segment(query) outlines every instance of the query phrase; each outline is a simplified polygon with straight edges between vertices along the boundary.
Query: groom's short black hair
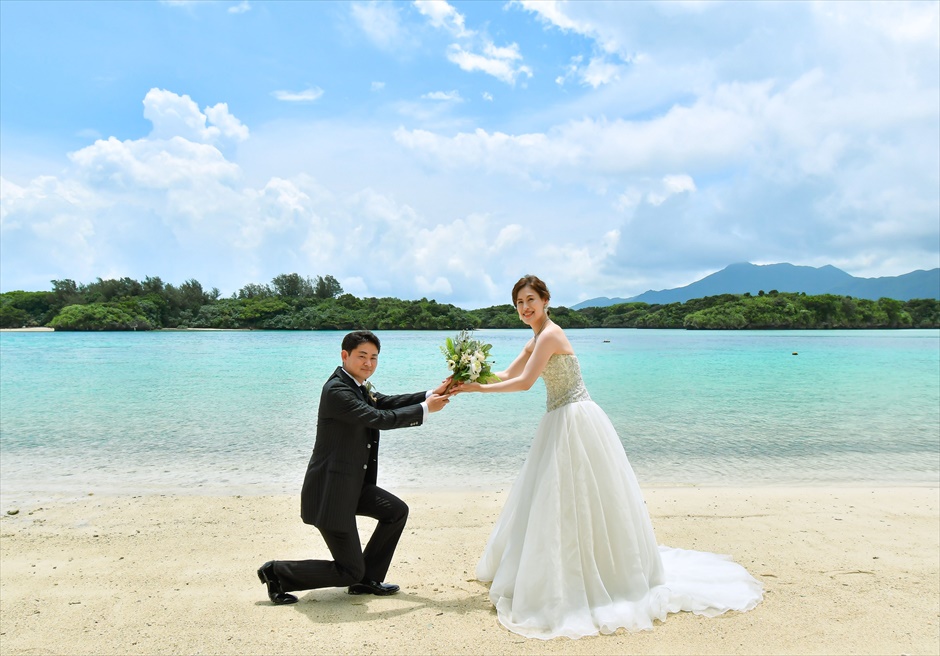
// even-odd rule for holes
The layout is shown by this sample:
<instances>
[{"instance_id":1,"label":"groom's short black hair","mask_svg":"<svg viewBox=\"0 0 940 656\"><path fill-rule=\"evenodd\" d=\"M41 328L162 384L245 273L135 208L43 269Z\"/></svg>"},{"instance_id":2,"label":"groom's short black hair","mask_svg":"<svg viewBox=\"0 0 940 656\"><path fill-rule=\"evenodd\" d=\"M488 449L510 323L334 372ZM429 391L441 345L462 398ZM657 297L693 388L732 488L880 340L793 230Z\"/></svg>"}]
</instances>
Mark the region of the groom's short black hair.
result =
<instances>
[{"instance_id":1,"label":"groom's short black hair","mask_svg":"<svg viewBox=\"0 0 940 656\"><path fill-rule=\"evenodd\" d=\"M351 353L357 347L363 343L368 342L374 344L379 353L381 349L380 340L375 334L368 330L358 330L347 334L343 339L342 344L342 350Z\"/></svg>"}]
</instances>

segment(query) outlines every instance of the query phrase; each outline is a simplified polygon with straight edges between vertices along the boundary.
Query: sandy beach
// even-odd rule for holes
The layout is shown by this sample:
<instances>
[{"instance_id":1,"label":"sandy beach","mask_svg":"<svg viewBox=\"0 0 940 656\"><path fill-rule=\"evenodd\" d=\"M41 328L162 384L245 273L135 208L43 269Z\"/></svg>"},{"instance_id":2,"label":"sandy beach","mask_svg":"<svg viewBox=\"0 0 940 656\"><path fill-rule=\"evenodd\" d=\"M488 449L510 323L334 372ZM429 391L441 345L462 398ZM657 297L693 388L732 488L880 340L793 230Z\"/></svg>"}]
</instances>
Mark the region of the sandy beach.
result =
<instances>
[{"instance_id":1,"label":"sandy beach","mask_svg":"<svg viewBox=\"0 0 940 656\"><path fill-rule=\"evenodd\" d=\"M940 497L939 488L662 488L644 490L660 544L730 554L765 584L765 600L752 612L707 618L686 614L672 615L652 631L543 642L514 635L499 625L483 584L473 579L475 565L506 492L397 492L410 503L411 516L388 578L403 590L395 597L351 597L340 588L301 593L298 605L273 607L254 571L266 560L328 556L316 530L299 522L296 497L96 496L3 507L0 523L0 651L5 654L811 654L940 654ZM367 520L360 525L363 535L372 530Z\"/></svg>"}]
</instances>

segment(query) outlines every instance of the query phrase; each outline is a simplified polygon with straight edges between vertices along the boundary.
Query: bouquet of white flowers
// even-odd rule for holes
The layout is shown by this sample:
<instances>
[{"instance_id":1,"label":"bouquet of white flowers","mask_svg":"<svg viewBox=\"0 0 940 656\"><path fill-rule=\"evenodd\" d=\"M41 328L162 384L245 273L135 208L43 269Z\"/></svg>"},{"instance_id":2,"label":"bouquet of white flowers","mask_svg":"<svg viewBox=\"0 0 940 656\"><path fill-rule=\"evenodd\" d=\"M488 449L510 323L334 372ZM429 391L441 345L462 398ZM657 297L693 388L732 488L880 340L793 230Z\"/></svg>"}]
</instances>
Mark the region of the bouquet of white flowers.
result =
<instances>
[{"instance_id":1,"label":"bouquet of white flowers","mask_svg":"<svg viewBox=\"0 0 940 656\"><path fill-rule=\"evenodd\" d=\"M448 369L453 373L451 386L456 383L463 382L478 382L483 383L496 382L500 379L492 373L489 355L492 345L473 338L471 331L461 331L455 339L447 338L441 350L447 361Z\"/></svg>"}]
</instances>

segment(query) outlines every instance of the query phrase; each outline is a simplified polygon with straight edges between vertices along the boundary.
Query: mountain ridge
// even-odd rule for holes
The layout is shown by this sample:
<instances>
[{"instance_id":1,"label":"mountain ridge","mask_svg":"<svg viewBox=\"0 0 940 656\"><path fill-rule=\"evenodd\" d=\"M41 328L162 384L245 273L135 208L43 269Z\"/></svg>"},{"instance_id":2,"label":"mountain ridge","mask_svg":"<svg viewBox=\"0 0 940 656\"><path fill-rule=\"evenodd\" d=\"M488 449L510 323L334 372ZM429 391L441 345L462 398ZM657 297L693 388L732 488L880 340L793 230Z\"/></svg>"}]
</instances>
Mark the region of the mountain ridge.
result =
<instances>
[{"instance_id":1,"label":"mountain ridge","mask_svg":"<svg viewBox=\"0 0 940 656\"><path fill-rule=\"evenodd\" d=\"M940 299L940 268L929 270L917 270L898 276L871 278L856 277L832 265L817 267L795 265L788 263L760 265L743 262L729 265L723 269L683 287L655 291L651 290L630 298L597 297L583 301L569 307L574 310L590 307L604 307L620 303L641 302L652 304L666 304L722 294L757 294L761 291L804 292L809 295L830 294L875 300L885 297L903 301L921 298Z\"/></svg>"}]
</instances>

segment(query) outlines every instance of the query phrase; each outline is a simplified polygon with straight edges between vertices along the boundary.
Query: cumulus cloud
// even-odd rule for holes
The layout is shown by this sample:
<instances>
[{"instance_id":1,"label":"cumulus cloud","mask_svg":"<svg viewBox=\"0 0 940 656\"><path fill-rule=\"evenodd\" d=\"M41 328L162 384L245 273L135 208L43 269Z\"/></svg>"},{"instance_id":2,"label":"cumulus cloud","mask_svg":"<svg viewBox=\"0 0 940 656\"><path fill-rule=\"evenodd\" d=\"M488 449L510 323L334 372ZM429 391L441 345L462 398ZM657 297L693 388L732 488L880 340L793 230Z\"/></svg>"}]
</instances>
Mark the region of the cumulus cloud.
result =
<instances>
[{"instance_id":1,"label":"cumulus cloud","mask_svg":"<svg viewBox=\"0 0 940 656\"><path fill-rule=\"evenodd\" d=\"M856 275L891 275L938 265L940 105L937 5L933 3L546 3L512 3L520 19L538 19L571 49L551 76L567 87L529 117L500 106L458 101L475 94L492 101L482 75L450 90L405 90L411 101L392 99L366 121L348 116L245 127L226 104L199 105L187 96L154 88L143 103L154 130L142 139L105 138L70 154L67 172L12 180L0 177L0 221L3 274L28 270L41 290L53 278L89 279L111 272L138 277L155 273L175 282L192 277L230 292L288 271L336 275L346 290L359 295L426 296L475 308L506 301L507 286L528 270L548 279L559 304L599 295L623 296L685 284L735 261L836 264ZM534 40L493 39L446 3L425 6L358 2L350 7L355 21L377 46L395 53L416 34L440 38L437 57L517 87L534 74L524 57Z\"/></svg>"},{"instance_id":2,"label":"cumulus cloud","mask_svg":"<svg viewBox=\"0 0 940 656\"><path fill-rule=\"evenodd\" d=\"M483 306L498 289L489 272L500 268L506 252L521 240L525 228L480 215L455 213L449 218L427 216L389 193L366 185L337 194L306 174L270 177L258 184L251 184L241 167L207 139L239 134L237 118L226 128L228 112L221 103L200 114L192 100L164 90L150 95L145 105L156 126L150 135L137 139L107 138L69 154L70 168L60 176L41 176L22 186L0 177L0 217L4 268L25 266L38 277L36 288L44 288L52 278L87 280L104 275L143 277L154 274L176 283L194 277L208 286L220 286L228 295L249 282L265 282L280 273L296 271L306 275L329 274L349 283L346 290L366 295L425 296Z\"/></svg>"},{"instance_id":3,"label":"cumulus cloud","mask_svg":"<svg viewBox=\"0 0 940 656\"><path fill-rule=\"evenodd\" d=\"M258 192L244 186L241 168L225 156L215 143L227 140L240 141L249 137L248 129L221 103L200 112L191 98L160 89L152 89L144 99L144 114L154 125L147 138L120 140L112 136L69 154L70 168L59 176L40 176L22 187L4 180L0 209L4 234L4 266L32 260L31 270L46 278L65 277L88 279L108 274L143 277L163 268L165 277L178 265L196 268L180 279L186 279L227 261L219 270L239 265L238 255L256 249L266 236L286 229L296 216L302 195L283 180L274 179ZM184 255L190 252L201 253L196 260Z\"/></svg>"},{"instance_id":4,"label":"cumulus cloud","mask_svg":"<svg viewBox=\"0 0 940 656\"><path fill-rule=\"evenodd\" d=\"M181 185L198 186L208 181L234 182L239 176L239 168L231 162L214 146L197 142L178 136L165 139L148 139L120 141L114 137L97 141L92 145L69 154L69 158L76 166L75 173L86 181L94 184L125 188L170 189Z\"/></svg>"},{"instance_id":5,"label":"cumulus cloud","mask_svg":"<svg viewBox=\"0 0 940 656\"><path fill-rule=\"evenodd\" d=\"M917 21L904 21L891 30L869 16L868 9L832 19L818 15L820 48L837 50L795 76L787 67L781 78L698 82L679 91L665 107L628 116L604 118L596 114L612 111L646 74L658 79L683 79L660 60L636 58L626 78L610 80L611 92L575 106L587 118L560 121L542 131L513 134L481 129L451 133L399 128L395 134L397 142L439 166L542 182L548 186L581 184L603 198L615 190L605 204L621 217L619 246L591 264L598 266L598 285L608 276L643 284L644 275L674 275L671 286L689 283L701 274L739 260L799 261L809 249L825 249L835 263L842 253L863 252L867 255L844 261L876 262L855 275L890 275L887 253L904 243L921 268L935 267L940 201L936 195L938 90L937 64L932 35L913 28ZM625 41L612 38L618 21L558 21L600 41L603 23L609 37L604 43L615 52L626 52ZM588 3L567 5L537 3L541 11L589 12ZM588 68L577 55L557 82L578 78ZM849 32L873 57L844 57ZM747 42L753 51L746 59L759 59L763 43ZM906 38L906 54L885 43ZM936 10L918 18L930 25ZM873 88L872 74L881 82Z\"/></svg>"},{"instance_id":6,"label":"cumulus cloud","mask_svg":"<svg viewBox=\"0 0 940 656\"><path fill-rule=\"evenodd\" d=\"M208 143L216 142L223 138L243 141L249 137L249 130L235 117L229 113L227 104L220 103L212 107L207 107L204 114L188 95L180 95L163 89L153 88L146 95L143 101L144 107L144 115L152 124L151 138L164 139L177 136L193 141Z\"/></svg>"}]
</instances>

